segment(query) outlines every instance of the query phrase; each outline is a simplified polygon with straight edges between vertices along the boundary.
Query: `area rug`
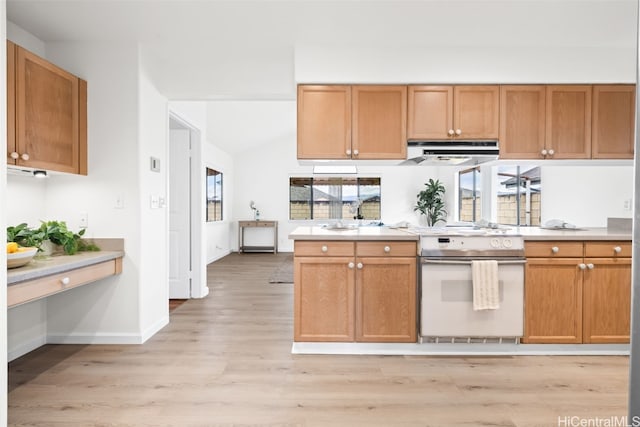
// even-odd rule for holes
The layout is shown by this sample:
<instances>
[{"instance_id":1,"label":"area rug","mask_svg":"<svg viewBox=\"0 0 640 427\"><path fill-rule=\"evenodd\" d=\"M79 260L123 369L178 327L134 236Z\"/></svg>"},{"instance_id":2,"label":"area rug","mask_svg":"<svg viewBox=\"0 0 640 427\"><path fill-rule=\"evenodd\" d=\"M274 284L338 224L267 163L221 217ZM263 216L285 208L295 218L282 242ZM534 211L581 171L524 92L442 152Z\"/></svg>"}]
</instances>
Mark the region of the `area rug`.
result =
<instances>
[{"instance_id":1,"label":"area rug","mask_svg":"<svg viewBox=\"0 0 640 427\"><path fill-rule=\"evenodd\" d=\"M269 283L293 283L293 256L288 256L285 260L276 267L272 273L269 279Z\"/></svg>"}]
</instances>

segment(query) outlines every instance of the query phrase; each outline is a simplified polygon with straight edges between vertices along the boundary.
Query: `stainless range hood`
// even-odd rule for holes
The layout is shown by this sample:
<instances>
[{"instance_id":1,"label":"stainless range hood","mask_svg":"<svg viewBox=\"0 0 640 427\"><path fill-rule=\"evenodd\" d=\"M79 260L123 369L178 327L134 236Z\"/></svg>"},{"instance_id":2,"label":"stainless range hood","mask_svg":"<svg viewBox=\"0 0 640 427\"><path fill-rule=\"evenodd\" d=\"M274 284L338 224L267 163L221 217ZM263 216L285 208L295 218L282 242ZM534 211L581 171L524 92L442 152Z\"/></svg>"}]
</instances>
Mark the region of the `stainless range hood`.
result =
<instances>
[{"instance_id":1,"label":"stainless range hood","mask_svg":"<svg viewBox=\"0 0 640 427\"><path fill-rule=\"evenodd\" d=\"M403 161L400 165L474 165L498 159L499 151L498 140L478 140L470 141L446 140L444 141L409 141L407 149L407 160Z\"/></svg>"}]
</instances>

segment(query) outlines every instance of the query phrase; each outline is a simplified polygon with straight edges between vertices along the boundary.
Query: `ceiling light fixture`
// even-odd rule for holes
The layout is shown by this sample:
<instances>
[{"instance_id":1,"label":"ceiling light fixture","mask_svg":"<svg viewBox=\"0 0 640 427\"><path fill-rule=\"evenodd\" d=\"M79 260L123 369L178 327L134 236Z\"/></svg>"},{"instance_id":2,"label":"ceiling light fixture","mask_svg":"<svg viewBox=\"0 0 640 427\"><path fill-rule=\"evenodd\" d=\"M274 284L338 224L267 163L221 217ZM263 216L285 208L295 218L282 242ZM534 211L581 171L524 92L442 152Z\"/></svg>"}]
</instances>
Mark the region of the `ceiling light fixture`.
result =
<instances>
[{"instance_id":1,"label":"ceiling light fixture","mask_svg":"<svg viewBox=\"0 0 640 427\"><path fill-rule=\"evenodd\" d=\"M36 178L42 179L43 178L47 178L47 172L43 170L36 170L34 171L33 172L33 176Z\"/></svg>"}]
</instances>

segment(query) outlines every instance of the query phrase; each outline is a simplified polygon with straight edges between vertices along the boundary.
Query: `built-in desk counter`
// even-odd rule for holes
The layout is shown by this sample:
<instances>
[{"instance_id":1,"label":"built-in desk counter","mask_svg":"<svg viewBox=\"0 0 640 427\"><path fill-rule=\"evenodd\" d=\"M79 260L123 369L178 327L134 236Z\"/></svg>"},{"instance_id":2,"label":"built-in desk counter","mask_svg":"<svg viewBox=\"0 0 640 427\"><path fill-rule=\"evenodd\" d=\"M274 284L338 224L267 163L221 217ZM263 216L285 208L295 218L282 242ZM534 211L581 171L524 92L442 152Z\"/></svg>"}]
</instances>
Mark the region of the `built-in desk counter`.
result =
<instances>
[{"instance_id":1,"label":"built-in desk counter","mask_svg":"<svg viewBox=\"0 0 640 427\"><path fill-rule=\"evenodd\" d=\"M123 239L95 239L96 244L101 248L110 249L93 252L83 252L73 255L58 255L47 257L35 258L25 266L7 270L7 304L9 308L88 284L109 276L121 273L122 269L122 259L124 255L123 244Z\"/></svg>"}]
</instances>

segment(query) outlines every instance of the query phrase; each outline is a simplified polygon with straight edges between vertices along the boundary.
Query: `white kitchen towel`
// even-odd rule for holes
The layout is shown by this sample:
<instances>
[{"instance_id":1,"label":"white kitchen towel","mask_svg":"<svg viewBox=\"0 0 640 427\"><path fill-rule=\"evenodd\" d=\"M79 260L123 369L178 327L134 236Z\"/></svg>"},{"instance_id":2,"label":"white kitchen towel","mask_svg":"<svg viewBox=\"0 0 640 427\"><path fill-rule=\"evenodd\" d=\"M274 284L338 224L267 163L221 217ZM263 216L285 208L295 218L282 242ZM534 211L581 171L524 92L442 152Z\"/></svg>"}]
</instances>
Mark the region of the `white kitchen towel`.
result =
<instances>
[{"instance_id":1,"label":"white kitchen towel","mask_svg":"<svg viewBox=\"0 0 640 427\"><path fill-rule=\"evenodd\" d=\"M495 260L487 260L477 261L473 260L472 265L473 297L473 310L499 309L499 292L498 269L498 262Z\"/></svg>"}]
</instances>

